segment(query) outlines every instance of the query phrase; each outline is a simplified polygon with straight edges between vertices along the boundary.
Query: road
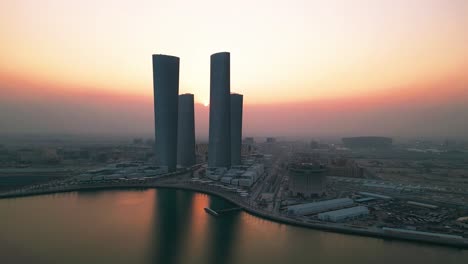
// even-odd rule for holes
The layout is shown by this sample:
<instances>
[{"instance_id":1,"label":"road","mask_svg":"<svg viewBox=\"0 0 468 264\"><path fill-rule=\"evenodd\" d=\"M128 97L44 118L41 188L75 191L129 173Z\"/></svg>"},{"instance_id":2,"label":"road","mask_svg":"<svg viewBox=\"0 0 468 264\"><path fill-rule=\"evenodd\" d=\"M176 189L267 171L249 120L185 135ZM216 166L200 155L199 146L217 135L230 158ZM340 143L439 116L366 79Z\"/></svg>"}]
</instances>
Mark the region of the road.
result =
<instances>
[{"instance_id":1,"label":"road","mask_svg":"<svg viewBox=\"0 0 468 264\"><path fill-rule=\"evenodd\" d=\"M169 188L191 190L221 197L240 207L247 212L260 217L274 221L298 226L334 232L383 238L397 239L415 241L436 244L461 248L468 248L468 239L451 240L443 239L437 239L429 237L415 237L410 235L385 233L381 229L361 227L357 228L345 224L325 223L311 222L301 218L289 217L280 213L276 208L279 208L280 199L275 199L282 196L275 196L273 210L266 210L260 207L250 198L241 197L237 192L228 191L219 187L209 185L191 181L191 171L171 177L145 178L130 180L115 180L104 182L96 182L85 184L72 184L65 181L56 181L45 184L31 186L10 192L0 194L0 198L14 197L52 193L99 189L124 188ZM282 178L277 176L281 169L276 168L271 175L276 175L270 184L277 195L280 189ZM264 187L260 185L256 187L261 190Z\"/></svg>"}]
</instances>

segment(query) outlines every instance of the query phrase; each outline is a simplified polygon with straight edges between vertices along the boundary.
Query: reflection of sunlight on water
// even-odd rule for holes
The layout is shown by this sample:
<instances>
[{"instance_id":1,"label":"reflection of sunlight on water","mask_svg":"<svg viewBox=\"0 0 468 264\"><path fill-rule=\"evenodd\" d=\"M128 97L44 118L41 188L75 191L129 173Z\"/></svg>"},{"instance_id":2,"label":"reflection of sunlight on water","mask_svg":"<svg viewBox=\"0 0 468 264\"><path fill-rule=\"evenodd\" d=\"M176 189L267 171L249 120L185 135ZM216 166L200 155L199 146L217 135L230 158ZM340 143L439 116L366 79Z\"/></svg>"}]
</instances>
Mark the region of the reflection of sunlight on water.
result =
<instances>
[{"instance_id":1,"label":"reflection of sunlight on water","mask_svg":"<svg viewBox=\"0 0 468 264\"><path fill-rule=\"evenodd\" d=\"M141 205L145 203L151 202L152 203L155 196L155 190L149 189L151 190L137 191L123 191L119 192L115 200L115 203L120 206L130 206Z\"/></svg>"},{"instance_id":2,"label":"reflection of sunlight on water","mask_svg":"<svg viewBox=\"0 0 468 264\"><path fill-rule=\"evenodd\" d=\"M92 192L75 192L52 195L34 196L15 199L0 199L0 212L7 217L0 217L0 235L0 263L34 263L38 261L27 260L21 261L18 255L32 254L43 259L47 263L96 263L98 258L100 263L152 263L160 259L167 260L156 262L166 264L199 263L208 264L267 263L271 264L288 263L345 263L358 264L423 263L427 264L446 263L467 263L468 252L447 248L326 232L287 225L273 222L242 212L229 212L220 217L214 217L203 210L204 207L212 206L219 209L232 207L232 205L217 197L177 190L155 189L145 190L119 190Z\"/></svg>"},{"instance_id":3,"label":"reflection of sunlight on water","mask_svg":"<svg viewBox=\"0 0 468 264\"><path fill-rule=\"evenodd\" d=\"M208 206L209 202L209 196L205 194L195 193L192 196L192 200L190 214L188 218L186 233L186 237L184 242L184 246L181 250L180 263L202 263L206 262L205 255L206 257L207 243L207 238L206 234L209 228L208 221L210 216L205 213L204 208Z\"/></svg>"},{"instance_id":4,"label":"reflection of sunlight on water","mask_svg":"<svg viewBox=\"0 0 468 264\"><path fill-rule=\"evenodd\" d=\"M133 205L140 204L146 201L146 197L122 197L118 202L119 205Z\"/></svg>"},{"instance_id":5,"label":"reflection of sunlight on water","mask_svg":"<svg viewBox=\"0 0 468 264\"><path fill-rule=\"evenodd\" d=\"M251 228L255 229L256 232L269 233L271 233L272 229L279 232L285 232L286 230L286 225L279 223L274 222L261 218L252 215L247 213L242 213L241 218L243 222L248 223Z\"/></svg>"},{"instance_id":6,"label":"reflection of sunlight on water","mask_svg":"<svg viewBox=\"0 0 468 264\"><path fill-rule=\"evenodd\" d=\"M191 225L193 229L194 234L199 235L201 235L204 229L205 231L206 228L206 224L208 219L206 214L204 210L204 208L208 206L208 201L209 197L205 194L195 194L193 197L194 201L193 206L192 215L191 217L192 221Z\"/></svg>"}]
</instances>

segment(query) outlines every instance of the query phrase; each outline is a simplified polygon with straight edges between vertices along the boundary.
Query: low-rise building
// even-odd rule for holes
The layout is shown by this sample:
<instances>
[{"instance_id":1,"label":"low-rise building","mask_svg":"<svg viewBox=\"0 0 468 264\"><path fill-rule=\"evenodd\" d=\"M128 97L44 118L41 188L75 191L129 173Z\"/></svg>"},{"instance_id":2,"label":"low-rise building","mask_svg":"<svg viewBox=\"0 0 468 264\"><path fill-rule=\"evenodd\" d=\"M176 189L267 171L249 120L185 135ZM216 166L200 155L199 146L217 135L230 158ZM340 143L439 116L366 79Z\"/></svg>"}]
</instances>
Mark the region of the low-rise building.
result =
<instances>
[{"instance_id":1,"label":"low-rise building","mask_svg":"<svg viewBox=\"0 0 468 264\"><path fill-rule=\"evenodd\" d=\"M222 178L227 171L227 169L223 167L208 167L206 170L206 177L213 180L217 180L216 181Z\"/></svg>"},{"instance_id":2,"label":"low-rise building","mask_svg":"<svg viewBox=\"0 0 468 264\"><path fill-rule=\"evenodd\" d=\"M319 164L305 163L295 163L290 165L289 166L289 188L291 196L314 197L321 196L325 194L326 190L326 178L327 168L323 165Z\"/></svg>"},{"instance_id":3,"label":"low-rise building","mask_svg":"<svg viewBox=\"0 0 468 264\"><path fill-rule=\"evenodd\" d=\"M287 209L288 214L299 215L305 215L318 213L335 209L349 206L353 205L353 200L349 198L342 198L338 199L326 200L317 202L288 206Z\"/></svg>"},{"instance_id":4,"label":"low-rise building","mask_svg":"<svg viewBox=\"0 0 468 264\"><path fill-rule=\"evenodd\" d=\"M359 217L364 216L369 214L369 211L367 207L363 206L355 206L357 207L352 207L344 209L332 211L327 212L318 214L318 218L323 221L340 222L351 219L354 219Z\"/></svg>"}]
</instances>

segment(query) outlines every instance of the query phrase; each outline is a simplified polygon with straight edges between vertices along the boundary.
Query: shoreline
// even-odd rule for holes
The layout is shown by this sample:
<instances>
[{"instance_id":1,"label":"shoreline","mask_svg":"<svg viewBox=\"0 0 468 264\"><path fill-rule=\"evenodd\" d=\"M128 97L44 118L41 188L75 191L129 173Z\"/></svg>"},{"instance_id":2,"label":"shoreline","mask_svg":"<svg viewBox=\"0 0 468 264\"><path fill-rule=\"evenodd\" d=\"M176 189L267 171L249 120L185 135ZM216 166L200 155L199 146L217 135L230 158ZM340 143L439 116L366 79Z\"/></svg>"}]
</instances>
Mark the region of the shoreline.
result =
<instances>
[{"instance_id":1,"label":"shoreline","mask_svg":"<svg viewBox=\"0 0 468 264\"><path fill-rule=\"evenodd\" d=\"M251 206L235 196L228 195L217 190L213 190L209 188L200 188L200 186L196 186L184 184L153 183L149 184L143 184L107 185L81 186L77 186L70 188L64 188L53 190L30 191L23 193L14 193L0 194L0 199L16 198L39 195L61 193L79 191L107 190L112 189L129 189L133 188L140 189L148 189L153 188L158 189L174 189L191 191L215 196L228 201L238 206L244 211L252 215L275 222L282 224L287 224L300 227L330 232L369 237L391 240L406 241L456 248L463 250L468 249L468 242L465 238L463 241L458 241L430 238L412 237L408 235L387 233L357 228L331 225L326 224L305 222L277 215L272 215L271 213L251 207Z\"/></svg>"}]
</instances>

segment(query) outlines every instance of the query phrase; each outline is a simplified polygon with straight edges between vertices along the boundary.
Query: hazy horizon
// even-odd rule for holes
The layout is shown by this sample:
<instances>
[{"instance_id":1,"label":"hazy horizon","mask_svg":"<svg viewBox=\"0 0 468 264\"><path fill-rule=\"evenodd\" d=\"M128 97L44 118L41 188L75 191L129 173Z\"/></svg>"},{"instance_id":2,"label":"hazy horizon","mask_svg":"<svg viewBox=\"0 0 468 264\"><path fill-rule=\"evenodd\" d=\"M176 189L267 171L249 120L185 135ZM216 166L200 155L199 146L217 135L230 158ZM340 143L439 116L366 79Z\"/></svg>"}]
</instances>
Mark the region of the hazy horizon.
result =
<instances>
[{"instance_id":1,"label":"hazy horizon","mask_svg":"<svg viewBox=\"0 0 468 264\"><path fill-rule=\"evenodd\" d=\"M260 137L273 136L283 136L293 138L336 137L366 135L374 135L409 138L450 138L467 139L468 131L467 117L468 107L465 103L468 94L468 90L454 89L448 93L448 89L443 90L445 97L438 94L438 86L426 91L422 90L399 97L394 94L386 94L364 97L333 99L276 104L244 104L243 135ZM119 96L109 93L87 93L42 91L38 89L36 93L17 95L14 101L1 99L0 110L0 120L3 125L2 134L78 134L126 136L154 135L153 98L144 96ZM208 135L208 119L209 107L197 102L195 106L196 134L198 139L206 139ZM413 103L424 100L424 105Z\"/></svg>"},{"instance_id":2,"label":"hazy horizon","mask_svg":"<svg viewBox=\"0 0 468 264\"><path fill-rule=\"evenodd\" d=\"M0 115L1 133L152 135L154 130L151 54L162 53L181 57L180 93L194 93L196 104L196 134L198 138L207 138L209 85L209 55L219 51L231 51L231 91L244 94L244 136L271 136L304 137L358 135L378 135L398 137L468 138L468 30L468 2L464 1L343 1L276 1L258 2L240 1L229 5L231 12L215 1L203 0L196 3L142 1L137 5L128 2L60 1L55 0L39 1L21 0L0 4L0 35L3 41L0 53Z\"/></svg>"}]
</instances>

